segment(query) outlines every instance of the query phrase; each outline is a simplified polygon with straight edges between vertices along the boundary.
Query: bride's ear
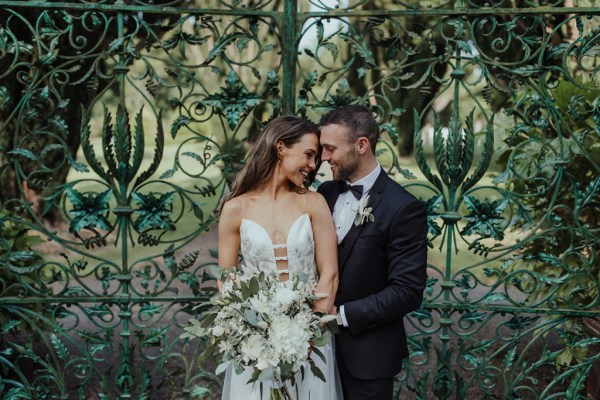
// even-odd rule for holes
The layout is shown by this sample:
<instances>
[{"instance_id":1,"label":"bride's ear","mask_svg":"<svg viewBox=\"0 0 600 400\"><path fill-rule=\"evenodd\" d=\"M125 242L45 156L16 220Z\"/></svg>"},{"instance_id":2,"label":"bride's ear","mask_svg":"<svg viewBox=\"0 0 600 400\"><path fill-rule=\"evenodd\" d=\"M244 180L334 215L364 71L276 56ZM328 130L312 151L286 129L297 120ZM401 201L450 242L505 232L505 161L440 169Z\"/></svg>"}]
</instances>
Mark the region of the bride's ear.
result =
<instances>
[{"instance_id":1,"label":"bride's ear","mask_svg":"<svg viewBox=\"0 0 600 400\"><path fill-rule=\"evenodd\" d=\"M281 160L284 154L285 145L284 144L282 141L277 141L276 144L276 148L279 160Z\"/></svg>"}]
</instances>

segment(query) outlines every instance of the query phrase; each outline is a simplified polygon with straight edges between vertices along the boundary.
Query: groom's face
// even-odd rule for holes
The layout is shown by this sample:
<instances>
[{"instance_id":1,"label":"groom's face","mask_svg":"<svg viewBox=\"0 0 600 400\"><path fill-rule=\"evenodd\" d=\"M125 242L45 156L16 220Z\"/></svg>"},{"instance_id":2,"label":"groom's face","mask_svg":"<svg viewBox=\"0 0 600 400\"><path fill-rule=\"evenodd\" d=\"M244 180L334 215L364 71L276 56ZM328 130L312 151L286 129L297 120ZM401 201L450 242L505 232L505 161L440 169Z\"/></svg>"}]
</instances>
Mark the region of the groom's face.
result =
<instances>
[{"instance_id":1,"label":"groom's face","mask_svg":"<svg viewBox=\"0 0 600 400\"><path fill-rule=\"evenodd\" d=\"M354 181L353 176L358 171L359 163L358 152L356 146L349 138L350 136L347 132L347 128L337 124L330 124L321 128L321 135L320 140L323 150L321 157L323 161L327 161L330 165L334 179L339 180L345 180Z\"/></svg>"}]
</instances>

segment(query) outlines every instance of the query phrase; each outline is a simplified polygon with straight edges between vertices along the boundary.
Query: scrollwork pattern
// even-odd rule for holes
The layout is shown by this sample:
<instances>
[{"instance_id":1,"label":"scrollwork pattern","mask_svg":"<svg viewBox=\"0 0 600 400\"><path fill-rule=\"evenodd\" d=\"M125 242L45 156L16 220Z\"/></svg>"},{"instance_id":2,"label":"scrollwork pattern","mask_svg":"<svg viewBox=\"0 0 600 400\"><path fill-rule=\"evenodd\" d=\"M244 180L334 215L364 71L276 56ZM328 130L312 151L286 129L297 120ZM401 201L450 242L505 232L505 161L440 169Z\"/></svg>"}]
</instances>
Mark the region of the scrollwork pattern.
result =
<instances>
[{"instance_id":1,"label":"scrollwork pattern","mask_svg":"<svg viewBox=\"0 0 600 400\"><path fill-rule=\"evenodd\" d=\"M172 0L93 1L14 3L0 7L0 251L0 394L22 398L63 397L173 397L189 398L220 394L220 381L210 360L201 359L204 341L181 341L178 334L191 316L203 312L195 307L215 291L205 269L214 262L215 251L197 245L203 237L212 244L219 206L263 123L278 115L292 112L317 122L322 113L344 104L362 103L376 114L383 135L376 152L383 167L426 204L428 217L429 274L423 307L405 318L411 355L396 382L396 398L507 398L541 399L583 396L585 378L599 357L592 325L599 317L598 215L600 186L598 11L594 0L576 1L569 8L555 0L514 3L505 1L336 1L218 0L203 2Z\"/></svg>"}]
</instances>

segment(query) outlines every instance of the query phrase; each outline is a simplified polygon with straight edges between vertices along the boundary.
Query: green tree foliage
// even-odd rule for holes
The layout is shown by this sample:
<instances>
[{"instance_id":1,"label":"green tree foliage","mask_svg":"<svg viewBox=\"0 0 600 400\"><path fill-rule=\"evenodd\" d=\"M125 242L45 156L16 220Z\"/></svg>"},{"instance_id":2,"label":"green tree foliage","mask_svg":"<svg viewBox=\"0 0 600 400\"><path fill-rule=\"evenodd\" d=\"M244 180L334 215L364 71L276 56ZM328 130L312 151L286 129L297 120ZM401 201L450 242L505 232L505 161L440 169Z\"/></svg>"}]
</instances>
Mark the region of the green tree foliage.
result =
<instances>
[{"instance_id":1,"label":"green tree foliage","mask_svg":"<svg viewBox=\"0 0 600 400\"><path fill-rule=\"evenodd\" d=\"M545 92L547 97L540 96L534 91L521 91L507 112L515 117L515 123L504 139L505 145L501 152L500 162L506 169L495 181L509 187L528 211L529 219L519 219L514 228L532 233L530 239L524 242L521 253L516 257L524 261L513 265L513 269L530 270L535 278L514 282L522 291L529 294L528 300L554 307L587 310L599 309L600 258L598 257L600 216L600 111L599 89L590 81L584 83L582 77L572 81L563 79ZM568 364L571 357L584 354L584 348L579 352L568 350L560 360Z\"/></svg>"}]
</instances>

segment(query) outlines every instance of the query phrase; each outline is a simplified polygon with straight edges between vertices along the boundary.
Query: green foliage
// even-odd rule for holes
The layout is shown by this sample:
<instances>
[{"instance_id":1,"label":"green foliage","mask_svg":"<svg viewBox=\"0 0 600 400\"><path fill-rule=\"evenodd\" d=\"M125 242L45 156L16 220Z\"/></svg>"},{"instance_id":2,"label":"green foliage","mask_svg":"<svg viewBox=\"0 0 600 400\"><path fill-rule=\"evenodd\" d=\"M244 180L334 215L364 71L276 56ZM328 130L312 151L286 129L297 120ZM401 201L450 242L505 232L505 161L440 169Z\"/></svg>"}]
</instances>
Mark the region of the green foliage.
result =
<instances>
[{"instance_id":1,"label":"green foliage","mask_svg":"<svg viewBox=\"0 0 600 400\"><path fill-rule=\"evenodd\" d=\"M600 170L600 140L598 124L598 88L579 79L574 82L562 80L542 96L535 90L521 92L507 112L515 117L515 123L508 133L500 159L505 171L495 181L503 184L518 196L520 204L527 210L529 219L517 219L514 226L519 229L532 232L530 237L523 241L521 254L515 257L524 261L512 264L508 271L527 270L531 273L528 279L512 279L515 287L528 295L529 301L544 302L553 306L577 309L598 309L600 266L597 250L600 240L597 229L600 223ZM569 352L569 360L583 361L584 352ZM533 231L532 221L540 221Z\"/></svg>"}]
</instances>

